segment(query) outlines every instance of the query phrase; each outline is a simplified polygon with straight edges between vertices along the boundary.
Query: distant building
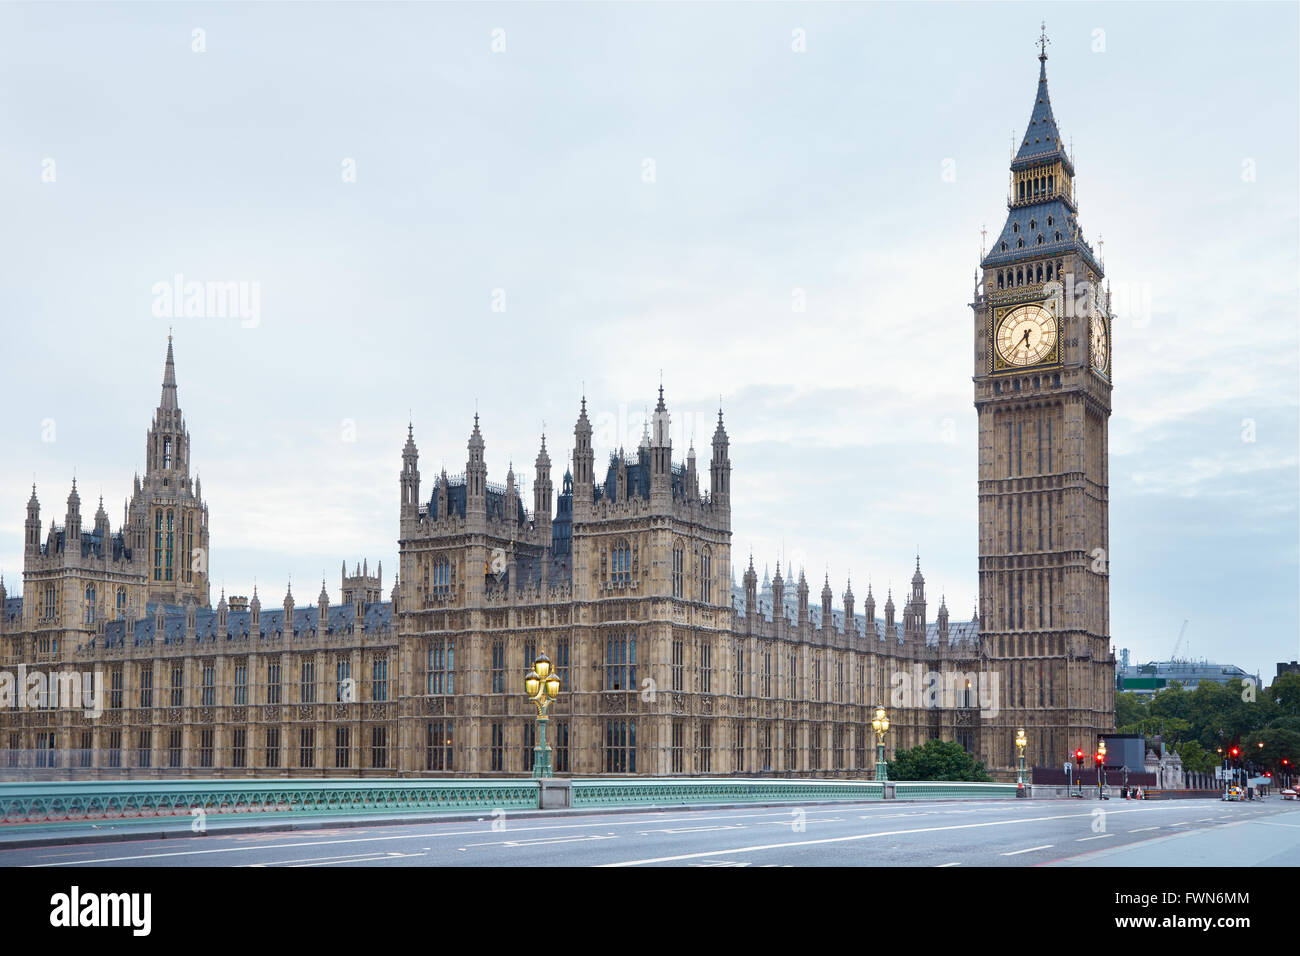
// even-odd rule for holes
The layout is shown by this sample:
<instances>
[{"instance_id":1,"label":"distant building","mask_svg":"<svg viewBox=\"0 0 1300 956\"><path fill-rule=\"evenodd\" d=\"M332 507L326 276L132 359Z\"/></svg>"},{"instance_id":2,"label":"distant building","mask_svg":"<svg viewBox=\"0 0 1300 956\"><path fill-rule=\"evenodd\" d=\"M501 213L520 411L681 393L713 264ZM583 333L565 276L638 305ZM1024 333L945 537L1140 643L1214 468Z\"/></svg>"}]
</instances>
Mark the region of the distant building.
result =
<instances>
[{"instance_id":1,"label":"distant building","mask_svg":"<svg viewBox=\"0 0 1300 956\"><path fill-rule=\"evenodd\" d=\"M1152 696L1176 681L1189 690L1205 681L1221 684L1226 684L1234 679L1253 680L1258 687L1261 682L1258 674L1253 675L1234 665L1223 665L1211 662L1174 660L1116 667L1116 692L1132 692L1142 696Z\"/></svg>"},{"instance_id":2,"label":"distant building","mask_svg":"<svg viewBox=\"0 0 1300 956\"><path fill-rule=\"evenodd\" d=\"M1289 663L1283 662L1277 663L1276 670L1276 677L1279 678L1285 674L1290 673L1300 674L1300 661L1293 661Z\"/></svg>"}]
</instances>

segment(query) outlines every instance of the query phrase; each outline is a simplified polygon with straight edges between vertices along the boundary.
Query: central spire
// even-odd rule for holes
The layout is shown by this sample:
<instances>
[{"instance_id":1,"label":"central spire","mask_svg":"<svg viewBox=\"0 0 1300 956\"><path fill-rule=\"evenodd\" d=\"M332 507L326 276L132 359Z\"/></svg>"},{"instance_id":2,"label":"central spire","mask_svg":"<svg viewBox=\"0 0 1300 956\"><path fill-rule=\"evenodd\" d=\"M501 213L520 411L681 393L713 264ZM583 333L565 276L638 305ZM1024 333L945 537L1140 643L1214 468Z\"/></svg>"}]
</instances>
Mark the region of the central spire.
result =
<instances>
[{"instance_id":1,"label":"central spire","mask_svg":"<svg viewBox=\"0 0 1300 956\"><path fill-rule=\"evenodd\" d=\"M169 332L160 405L161 408L174 411L178 409L177 387L175 372L172 336Z\"/></svg>"}]
</instances>

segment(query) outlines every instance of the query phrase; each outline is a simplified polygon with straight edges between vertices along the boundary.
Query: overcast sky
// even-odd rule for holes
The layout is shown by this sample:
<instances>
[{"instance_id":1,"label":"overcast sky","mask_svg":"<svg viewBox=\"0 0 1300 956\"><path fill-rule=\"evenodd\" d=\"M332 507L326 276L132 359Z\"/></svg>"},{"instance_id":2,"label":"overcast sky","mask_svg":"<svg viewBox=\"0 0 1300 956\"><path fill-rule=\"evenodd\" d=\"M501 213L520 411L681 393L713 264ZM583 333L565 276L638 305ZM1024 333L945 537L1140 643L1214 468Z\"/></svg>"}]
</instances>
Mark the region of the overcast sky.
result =
<instances>
[{"instance_id":1,"label":"overcast sky","mask_svg":"<svg viewBox=\"0 0 1300 956\"><path fill-rule=\"evenodd\" d=\"M513 462L530 507L533 466L544 421L558 485L583 389L595 421L598 464L618 443L634 446L662 375L680 459L692 435L704 464L720 396L733 446L733 563L806 565L816 591L827 568L838 596L850 572L857 597L905 588L919 547L933 617L943 594L955 618L969 618L976 593L976 418L972 403L972 293L982 225L994 236L1004 223L1009 146L1027 124L1037 81L1039 16L1048 17L1050 90L1056 119L1075 147L1082 228L1103 250L1116 304L1111 452L1112 637L1138 660L1167 658L1186 619L1183 653L1265 672L1298 654L1299 525L1297 9L1292 5L584 4L304 4L0 6L0 140L4 449L0 462L0 568L13 594L21 568L23 507L35 478L45 525L62 519L74 469L88 516L101 492L116 529L159 393L168 327L174 325L179 394L211 513L213 586L278 603L291 576L299 604L316 596L322 571L337 602L340 561L384 561L386 590L396 566L399 453L412 418L427 495L436 471L461 472L477 407L492 481ZM157 285L185 281L244 283L258 298L245 317L161 315Z\"/></svg>"}]
</instances>

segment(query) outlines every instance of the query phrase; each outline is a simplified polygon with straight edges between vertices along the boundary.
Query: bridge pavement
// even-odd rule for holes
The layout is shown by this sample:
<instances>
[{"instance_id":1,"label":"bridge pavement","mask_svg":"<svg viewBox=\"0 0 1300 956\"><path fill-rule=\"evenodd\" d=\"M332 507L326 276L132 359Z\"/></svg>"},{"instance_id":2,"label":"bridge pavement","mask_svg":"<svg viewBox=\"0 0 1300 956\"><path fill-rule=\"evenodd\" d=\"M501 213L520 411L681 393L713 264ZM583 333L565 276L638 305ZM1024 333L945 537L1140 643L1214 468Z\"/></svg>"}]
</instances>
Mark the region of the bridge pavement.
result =
<instances>
[{"instance_id":1,"label":"bridge pavement","mask_svg":"<svg viewBox=\"0 0 1300 956\"><path fill-rule=\"evenodd\" d=\"M551 817L484 813L477 820L429 821L235 834L212 830L205 834L154 839L123 838L122 842L0 849L0 865L64 868L158 866L512 866L527 865L632 867L655 866L1001 866L1300 865L1300 804L1280 801L1229 803L1211 800L1082 802L1069 800L982 800L916 803L861 802L784 807L645 810L628 813L572 813Z\"/></svg>"}]
</instances>

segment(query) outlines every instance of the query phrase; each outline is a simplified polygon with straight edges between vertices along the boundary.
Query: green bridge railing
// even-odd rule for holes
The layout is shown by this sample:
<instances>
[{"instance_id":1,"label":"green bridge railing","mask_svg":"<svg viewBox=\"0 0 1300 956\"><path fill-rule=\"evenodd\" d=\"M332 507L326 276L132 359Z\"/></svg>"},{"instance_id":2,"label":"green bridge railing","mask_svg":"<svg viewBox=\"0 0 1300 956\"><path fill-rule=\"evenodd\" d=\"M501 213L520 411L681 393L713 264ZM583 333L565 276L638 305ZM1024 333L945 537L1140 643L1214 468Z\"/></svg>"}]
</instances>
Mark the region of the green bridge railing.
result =
<instances>
[{"instance_id":1,"label":"green bridge railing","mask_svg":"<svg viewBox=\"0 0 1300 956\"><path fill-rule=\"evenodd\" d=\"M138 821L166 817L189 817L198 809L207 814L266 816L295 815L354 815L449 811L531 810L540 806L541 790L538 780L524 779L453 779L211 780L0 783L0 825L52 825L107 821ZM741 802L820 802L846 800L1014 798L1015 784L943 782L881 782L869 780L678 778L580 778L571 780L571 807L660 806Z\"/></svg>"},{"instance_id":2,"label":"green bridge railing","mask_svg":"<svg viewBox=\"0 0 1300 956\"><path fill-rule=\"evenodd\" d=\"M0 785L0 824L23 824L190 816L195 809L222 814L360 814L392 812L497 809L537 809L540 785L534 780L356 780L149 781L16 783Z\"/></svg>"},{"instance_id":3,"label":"green bridge railing","mask_svg":"<svg viewBox=\"0 0 1300 956\"><path fill-rule=\"evenodd\" d=\"M769 800L787 801L830 800L880 800L884 798L884 784L872 781L765 780L695 779L612 779L591 778L573 780L572 806L576 807L733 802Z\"/></svg>"}]
</instances>

